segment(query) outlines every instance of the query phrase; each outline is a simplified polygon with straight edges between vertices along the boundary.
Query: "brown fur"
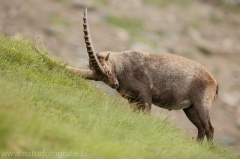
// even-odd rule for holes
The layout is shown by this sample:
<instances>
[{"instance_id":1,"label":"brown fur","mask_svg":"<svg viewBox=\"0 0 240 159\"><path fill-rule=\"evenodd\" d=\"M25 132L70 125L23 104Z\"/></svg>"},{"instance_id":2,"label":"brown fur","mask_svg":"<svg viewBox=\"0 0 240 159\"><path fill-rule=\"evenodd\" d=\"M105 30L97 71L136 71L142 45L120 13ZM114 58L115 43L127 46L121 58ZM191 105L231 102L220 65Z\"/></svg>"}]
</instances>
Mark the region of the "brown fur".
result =
<instances>
[{"instance_id":1,"label":"brown fur","mask_svg":"<svg viewBox=\"0 0 240 159\"><path fill-rule=\"evenodd\" d=\"M175 109L183 109L187 116L198 129L198 140L203 140L205 134L210 141L213 136L213 128L210 121L209 113L211 106L213 100L218 91L218 87L216 81L208 71L203 66L198 63L180 56L170 54L151 52L152 51L135 50L130 51L116 52L111 52L107 62L105 58L110 51L97 53L97 57L102 65L106 70L111 72L111 76L102 77L101 77L96 80L102 80L111 87L117 83L118 87L116 89L119 93L131 103L135 102L138 106L137 110L145 110L150 111L152 103L160 107L165 108L170 110Z\"/></svg>"}]
</instances>

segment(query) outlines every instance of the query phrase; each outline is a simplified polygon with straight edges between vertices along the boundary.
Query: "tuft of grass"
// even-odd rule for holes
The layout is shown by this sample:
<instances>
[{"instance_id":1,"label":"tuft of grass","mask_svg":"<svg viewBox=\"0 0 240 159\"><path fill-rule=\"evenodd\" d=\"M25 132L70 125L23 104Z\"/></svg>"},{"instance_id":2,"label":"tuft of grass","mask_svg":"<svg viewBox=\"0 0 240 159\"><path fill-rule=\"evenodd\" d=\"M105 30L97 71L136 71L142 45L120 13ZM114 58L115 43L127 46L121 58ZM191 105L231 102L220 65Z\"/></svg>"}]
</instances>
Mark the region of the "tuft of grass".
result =
<instances>
[{"instance_id":1,"label":"tuft of grass","mask_svg":"<svg viewBox=\"0 0 240 159\"><path fill-rule=\"evenodd\" d=\"M196 20L192 20L185 23L187 24L184 25L187 25L185 26L191 28L195 30L201 31L202 29L202 27L200 23Z\"/></svg>"},{"instance_id":2,"label":"tuft of grass","mask_svg":"<svg viewBox=\"0 0 240 159\"><path fill-rule=\"evenodd\" d=\"M189 5L192 1L193 0L180 0L182 1L176 0L142 0L144 3L153 5L155 6L162 7L170 5L178 5L182 7L185 7Z\"/></svg>"},{"instance_id":3,"label":"tuft of grass","mask_svg":"<svg viewBox=\"0 0 240 159\"><path fill-rule=\"evenodd\" d=\"M210 22L212 22L214 24L218 24L224 21L217 15L218 14L212 13L209 17Z\"/></svg>"},{"instance_id":4,"label":"tuft of grass","mask_svg":"<svg viewBox=\"0 0 240 159\"><path fill-rule=\"evenodd\" d=\"M124 29L125 29L132 35L137 35L138 32L142 30L143 30L143 23L140 19L127 17L111 16L108 19L107 17L107 22L108 24L123 28Z\"/></svg>"},{"instance_id":5,"label":"tuft of grass","mask_svg":"<svg viewBox=\"0 0 240 159\"><path fill-rule=\"evenodd\" d=\"M87 81L74 74L67 71L58 65L58 61L54 62L36 53L33 47L35 42L23 39L16 40L8 38L0 37L0 125L0 158L17 158L34 158L38 156L42 158L77 158L82 157L103 159L122 158L184 158L189 159L193 158L197 159L208 158L214 159L233 158L239 157L234 153L223 148L215 143L211 144L205 143L200 144L192 140L187 138L182 130L169 121L153 117L143 113L135 113L125 104L121 101L107 96L105 94L94 87Z\"/></svg>"},{"instance_id":6,"label":"tuft of grass","mask_svg":"<svg viewBox=\"0 0 240 159\"><path fill-rule=\"evenodd\" d=\"M69 26L69 22L65 19L59 15L55 14L53 14L50 18L51 22L54 24L58 26L64 27L68 27Z\"/></svg>"},{"instance_id":7,"label":"tuft of grass","mask_svg":"<svg viewBox=\"0 0 240 159\"><path fill-rule=\"evenodd\" d=\"M54 0L62 3L68 3L70 1L68 0Z\"/></svg>"},{"instance_id":8,"label":"tuft of grass","mask_svg":"<svg viewBox=\"0 0 240 159\"><path fill-rule=\"evenodd\" d=\"M235 1L235 3L232 1L226 1L212 0L208 0L208 2L213 4L214 5L219 7L225 11L229 11L230 12L239 14L240 12L239 2L237 1Z\"/></svg>"},{"instance_id":9,"label":"tuft of grass","mask_svg":"<svg viewBox=\"0 0 240 159\"><path fill-rule=\"evenodd\" d=\"M235 4L227 4L223 5L223 8L230 12L237 13L235 14L240 14L240 9L239 5Z\"/></svg>"},{"instance_id":10,"label":"tuft of grass","mask_svg":"<svg viewBox=\"0 0 240 159\"><path fill-rule=\"evenodd\" d=\"M210 49L203 45L198 45L196 46L199 51L205 55L211 55L212 53Z\"/></svg>"},{"instance_id":11,"label":"tuft of grass","mask_svg":"<svg viewBox=\"0 0 240 159\"><path fill-rule=\"evenodd\" d=\"M156 34L161 37L165 37L166 33L162 30L158 30L157 29Z\"/></svg>"},{"instance_id":12,"label":"tuft of grass","mask_svg":"<svg viewBox=\"0 0 240 159\"><path fill-rule=\"evenodd\" d=\"M103 6L103 5L107 5L109 1L107 0L92 0L95 4Z\"/></svg>"}]
</instances>

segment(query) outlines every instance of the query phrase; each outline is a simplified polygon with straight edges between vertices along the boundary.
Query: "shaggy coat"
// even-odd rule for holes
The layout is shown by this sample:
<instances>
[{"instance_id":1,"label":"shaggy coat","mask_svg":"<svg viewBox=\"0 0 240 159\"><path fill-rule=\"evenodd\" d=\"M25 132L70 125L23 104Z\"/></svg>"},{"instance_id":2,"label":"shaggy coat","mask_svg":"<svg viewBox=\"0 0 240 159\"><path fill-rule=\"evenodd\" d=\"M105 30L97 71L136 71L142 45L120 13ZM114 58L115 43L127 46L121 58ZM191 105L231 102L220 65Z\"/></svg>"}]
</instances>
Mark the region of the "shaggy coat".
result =
<instances>
[{"instance_id":1,"label":"shaggy coat","mask_svg":"<svg viewBox=\"0 0 240 159\"><path fill-rule=\"evenodd\" d=\"M137 103L137 109L150 111L152 103L159 107L171 110L176 110L183 109L183 110L189 119L198 129L198 140L203 140L205 134L209 140L212 140L214 131L210 121L210 117L209 112L215 96L218 92L218 86L216 81L206 68L196 62L183 57L171 54L160 53L140 50L131 50L133 51L113 52L103 52L97 53L97 57L100 63L106 71L111 74L104 77L97 78L94 80L101 80L113 88L114 88L125 98L131 103Z\"/></svg>"}]
</instances>

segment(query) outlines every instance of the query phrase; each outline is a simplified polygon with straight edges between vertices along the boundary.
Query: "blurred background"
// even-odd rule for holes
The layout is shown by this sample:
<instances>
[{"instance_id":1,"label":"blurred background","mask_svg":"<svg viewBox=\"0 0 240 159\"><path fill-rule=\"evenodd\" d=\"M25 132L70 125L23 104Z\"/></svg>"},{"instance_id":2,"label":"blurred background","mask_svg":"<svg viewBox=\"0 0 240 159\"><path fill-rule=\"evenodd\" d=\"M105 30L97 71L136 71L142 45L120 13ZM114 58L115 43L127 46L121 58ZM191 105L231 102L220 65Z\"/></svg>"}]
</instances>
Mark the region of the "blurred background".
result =
<instances>
[{"instance_id":1,"label":"blurred background","mask_svg":"<svg viewBox=\"0 0 240 159\"><path fill-rule=\"evenodd\" d=\"M141 49L172 53L186 57L197 61L206 67L213 75L220 85L220 93L218 99L213 103L211 111L211 117L212 123L215 129L215 140L227 145L240 152L240 0L134 0L67 0L0 0L0 35L16 38L29 38L34 40L56 56L80 68L87 68L85 63L88 59L83 36L82 20L84 7L88 7L88 16L93 44L96 52L105 51L121 51L131 49ZM184 129L187 135L191 138L196 138L197 132L196 128L192 125L182 111L169 111L152 106L152 114L166 118L168 118ZM110 95L115 96L115 92L103 85L96 85L106 91Z\"/></svg>"}]
</instances>

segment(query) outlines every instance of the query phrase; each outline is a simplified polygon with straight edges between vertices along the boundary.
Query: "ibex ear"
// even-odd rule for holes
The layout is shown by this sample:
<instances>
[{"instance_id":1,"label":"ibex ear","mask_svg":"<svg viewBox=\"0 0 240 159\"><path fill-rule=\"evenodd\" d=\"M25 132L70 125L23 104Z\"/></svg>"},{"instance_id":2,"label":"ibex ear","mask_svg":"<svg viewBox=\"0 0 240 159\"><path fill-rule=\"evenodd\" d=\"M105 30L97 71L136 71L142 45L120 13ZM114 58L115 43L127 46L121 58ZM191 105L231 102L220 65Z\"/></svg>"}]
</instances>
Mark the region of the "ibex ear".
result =
<instances>
[{"instance_id":1,"label":"ibex ear","mask_svg":"<svg viewBox=\"0 0 240 159\"><path fill-rule=\"evenodd\" d=\"M90 69L90 67L89 62L86 62L87 67Z\"/></svg>"},{"instance_id":2,"label":"ibex ear","mask_svg":"<svg viewBox=\"0 0 240 159\"><path fill-rule=\"evenodd\" d=\"M107 56L105 58L106 61L108 61L110 55L110 51Z\"/></svg>"}]
</instances>

